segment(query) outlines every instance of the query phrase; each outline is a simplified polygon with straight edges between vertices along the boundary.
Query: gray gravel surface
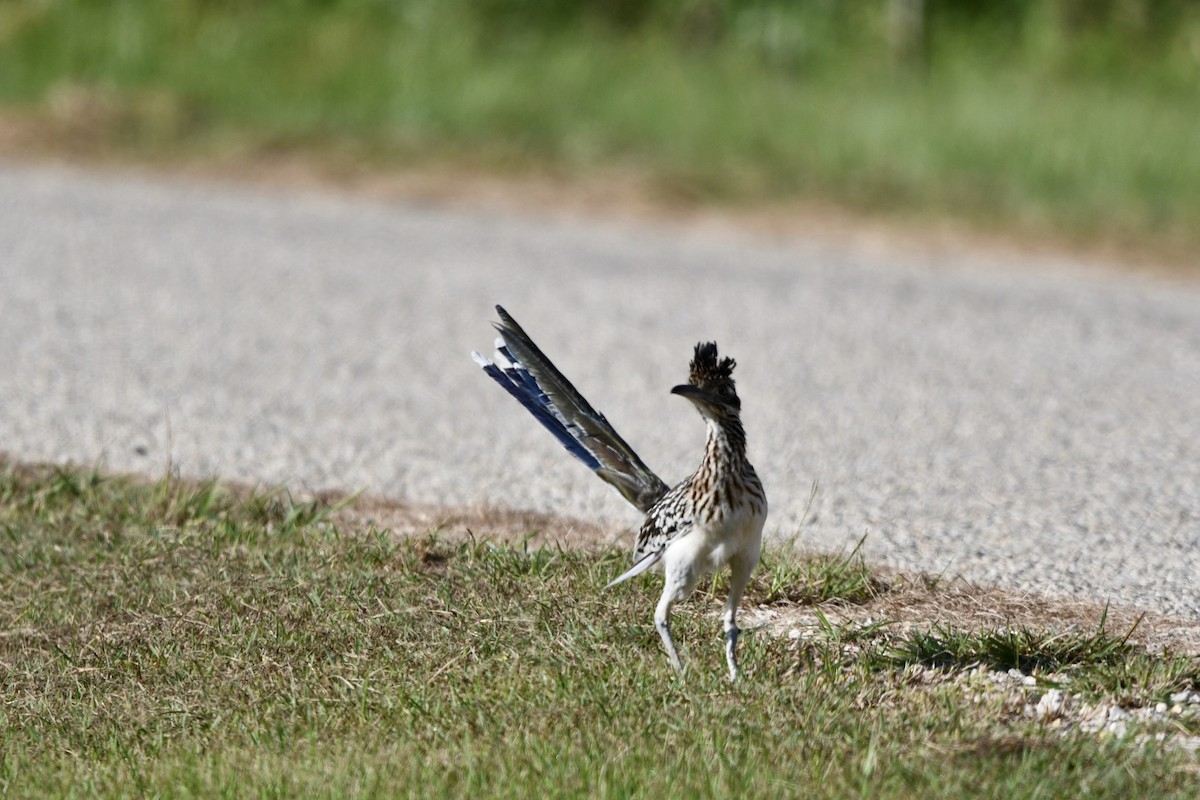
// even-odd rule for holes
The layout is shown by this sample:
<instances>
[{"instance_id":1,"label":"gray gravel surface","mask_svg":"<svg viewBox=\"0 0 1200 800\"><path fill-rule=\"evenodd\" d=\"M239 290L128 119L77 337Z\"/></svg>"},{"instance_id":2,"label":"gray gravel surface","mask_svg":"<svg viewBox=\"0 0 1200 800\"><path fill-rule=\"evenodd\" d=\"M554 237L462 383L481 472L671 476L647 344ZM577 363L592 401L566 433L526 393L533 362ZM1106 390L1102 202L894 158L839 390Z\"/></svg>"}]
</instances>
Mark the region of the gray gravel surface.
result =
<instances>
[{"instance_id":1,"label":"gray gravel surface","mask_svg":"<svg viewBox=\"0 0 1200 800\"><path fill-rule=\"evenodd\" d=\"M1200 288L1026 258L1015 264L984 254L940 256L837 243L830 237L780 243L702 225L666 226L376 204L334 196L158 180L0 164L0 449L19 459L100 463L109 469L159 473L169 461L185 473L315 488L346 487L413 501L547 510L629 526L638 515L568 455L470 362L469 350L491 348L492 303L503 302L578 386L669 483L689 473L702 447L703 425L690 406L667 392L683 378L693 342L714 337L736 359L751 450L772 502L768 530L821 550L848 547L865 534L867 554L886 563L1052 594L1072 594L1200 618ZM820 489L805 515L812 483Z\"/></svg>"}]
</instances>

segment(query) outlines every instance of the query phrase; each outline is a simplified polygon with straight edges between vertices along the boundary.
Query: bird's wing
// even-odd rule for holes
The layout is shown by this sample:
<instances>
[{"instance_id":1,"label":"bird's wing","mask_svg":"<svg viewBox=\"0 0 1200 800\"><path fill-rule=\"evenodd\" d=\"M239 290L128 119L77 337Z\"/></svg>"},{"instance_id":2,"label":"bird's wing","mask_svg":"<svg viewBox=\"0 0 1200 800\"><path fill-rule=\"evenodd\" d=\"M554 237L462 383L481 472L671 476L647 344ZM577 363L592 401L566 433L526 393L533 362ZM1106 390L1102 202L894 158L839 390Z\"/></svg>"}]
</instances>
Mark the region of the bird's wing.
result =
<instances>
[{"instance_id":1,"label":"bird's wing","mask_svg":"<svg viewBox=\"0 0 1200 800\"><path fill-rule=\"evenodd\" d=\"M608 585L612 586L641 573L658 563L668 546L692 528L692 510L686 480L668 492L648 512L639 531L633 555L634 566Z\"/></svg>"}]
</instances>

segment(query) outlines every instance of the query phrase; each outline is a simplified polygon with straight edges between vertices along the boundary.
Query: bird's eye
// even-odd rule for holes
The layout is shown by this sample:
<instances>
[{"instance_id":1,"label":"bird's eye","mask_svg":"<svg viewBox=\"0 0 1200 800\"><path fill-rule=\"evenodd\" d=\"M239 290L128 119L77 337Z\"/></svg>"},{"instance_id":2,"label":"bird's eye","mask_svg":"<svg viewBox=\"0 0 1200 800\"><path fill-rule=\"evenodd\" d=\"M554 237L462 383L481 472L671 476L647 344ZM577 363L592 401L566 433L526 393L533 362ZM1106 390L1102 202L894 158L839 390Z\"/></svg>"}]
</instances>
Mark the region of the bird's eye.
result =
<instances>
[{"instance_id":1,"label":"bird's eye","mask_svg":"<svg viewBox=\"0 0 1200 800\"><path fill-rule=\"evenodd\" d=\"M734 391L732 385L726 384L722 385L719 391L721 395L728 397L733 395Z\"/></svg>"}]
</instances>

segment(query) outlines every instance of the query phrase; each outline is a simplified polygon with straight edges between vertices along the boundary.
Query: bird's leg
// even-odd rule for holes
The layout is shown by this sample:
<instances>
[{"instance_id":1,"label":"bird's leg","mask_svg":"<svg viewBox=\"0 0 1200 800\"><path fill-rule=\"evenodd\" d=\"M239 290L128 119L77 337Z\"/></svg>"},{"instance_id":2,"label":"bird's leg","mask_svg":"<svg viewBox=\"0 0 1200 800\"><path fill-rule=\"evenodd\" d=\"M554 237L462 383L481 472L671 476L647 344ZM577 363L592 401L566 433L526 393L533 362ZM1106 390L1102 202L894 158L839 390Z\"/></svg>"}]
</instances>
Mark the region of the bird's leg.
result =
<instances>
[{"instance_id":1,"label":"bird's leg","mask_svg":"<svg viewBox=\"0 0 1200 800\"><path fill-rule=\"evenodd\" d=\"M735 682L740 678L741 674L737 661L736 649L740 630L732 619L732 615L727 613L724 627L726 640L725 645L726 657L728 665L730 678L731 682Z\"/></svg>"},{"instance_id":2,"label":"bird's leg","mask_svg":"<svg viewBox=\"0 0 1200 800\"><path fill-rule=\"evenodd\" d=\"M729 593L723 616L723 624L725 636L725 652L731 681L737 681L741 674L737 660L737 644L740 631L736 622L736 613L752 572L758 560L756 553L754 558L739 557L730 560L731 574Z\"/></svg>"},{"instance_id":3,"label":"bird's leg","mask_svg":"<svg viewBox=\"0 0 1200 800\"><path fill-rule=\"evenodd\" d=\"M670 615L673 604L684 600L691 594L698 577L690 564L683 563L670 558L664 571L666 580L663 593L655 611L655 626L661 637L669 660L673 668L682 675L684 668L670 632Z\"/></svg>"},{"instance_id":4,"label":"bird's leg","mask_svg":"<svg viewBox=\"0 0 1200 800\"><path fill-rule=\"evenodd\" d=\"M673 594L668 586L657 605L654 617L655 626L659 633L671 665L678 673L682 674L684 670L670 632L670 612L674 602Z\"/></svg>"}]
</instances>

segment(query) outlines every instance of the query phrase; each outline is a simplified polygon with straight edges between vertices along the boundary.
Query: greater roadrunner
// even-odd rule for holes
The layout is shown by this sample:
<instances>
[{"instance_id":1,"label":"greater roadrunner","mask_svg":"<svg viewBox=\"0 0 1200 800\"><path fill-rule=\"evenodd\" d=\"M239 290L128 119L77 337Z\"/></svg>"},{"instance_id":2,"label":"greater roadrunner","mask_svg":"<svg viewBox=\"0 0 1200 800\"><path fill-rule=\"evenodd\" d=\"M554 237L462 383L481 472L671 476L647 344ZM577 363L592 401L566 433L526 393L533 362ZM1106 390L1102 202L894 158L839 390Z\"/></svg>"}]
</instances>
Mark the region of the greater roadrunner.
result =
<instances>
[{"instance_id":1,"label":"greater roadrunner","mask_svg":"<svg viewBox=\"0 0 1200 800\"><path fill-rule=\"evenodd\" d=\"M724 613L725 651L731 680L738 679L736 612L752 572L758 562L767 503L762 485L747 457L745 433L740 418L740 403L732 377L735 361L729 357L719 360L716 343L697 343L690 365L689 382L670 390L692 402L707 422L708 431L704 456L696 472L671 489L650 470L600 413L595 411L501 306L495 307L499 315L496 364L476 352L473 359L524 406L577 458L615 488L645 515L633 553L633 567L610 583L609 588L662 562L666 583L653 618L671 664L679 673L684 670L669 629L672 605L689 597L700 577L729 564L732 572Z\"/></svg>"}]
</instances>

